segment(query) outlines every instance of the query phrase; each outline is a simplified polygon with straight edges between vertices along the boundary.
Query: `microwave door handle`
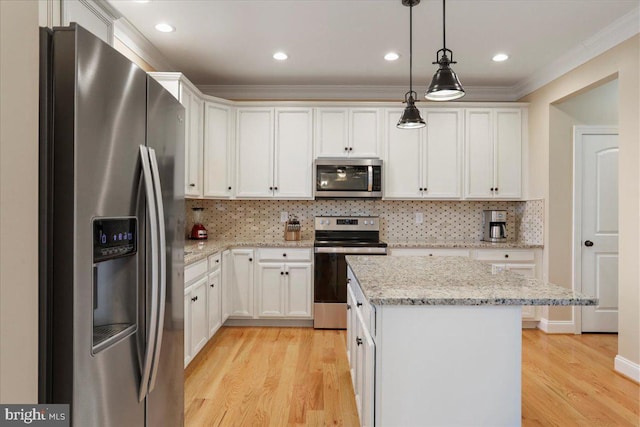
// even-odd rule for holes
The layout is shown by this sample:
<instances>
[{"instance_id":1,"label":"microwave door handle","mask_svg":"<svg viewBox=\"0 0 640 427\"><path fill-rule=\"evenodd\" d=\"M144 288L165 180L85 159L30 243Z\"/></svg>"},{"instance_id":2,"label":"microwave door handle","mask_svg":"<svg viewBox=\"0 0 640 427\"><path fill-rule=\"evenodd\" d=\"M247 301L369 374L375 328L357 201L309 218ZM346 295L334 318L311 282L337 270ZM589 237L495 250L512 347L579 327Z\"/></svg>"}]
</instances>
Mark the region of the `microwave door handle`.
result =
<instances>
[{"instance_id":1,"label":"microwave door handle","mask_svg":"<svg viewBox=\"0 0 640 427\"><path fill-rule=\"evenodd\" d=\"M146 146L140 144L140 151L143 177L145 189L151 242L151 291L152 289L149 323L149 330L146 342L139 393L139 402L143 401L147 394L156 337L158 298L158 275L159 271L158 264L158 229L155 197L154 192L153 179L150 166L150 159L148 150Z\"/></svg>"},{"instance_id":2,"label":"microwave door handle","mask_svg":"<svg viewBox=\"0 0 640 427\"><path fill-rule=\"evenodd\" d=\"M368 192L372 192L373 190L373 166L369 165L368 168L368 186L367 190Z\"/></svg>"},{"instance_id":3,"label":"microwave door handle","mask_svg":"<svg viewBox=\"0 0 640 427\"><path fill-rule=\"evenodd\" d=\"M154 352L151 374L148 389L149 394L154 389L156 380L159 362L161 346L163 334L166 300L166 255L167 257L166 246L165 219L161 185L158 164L155 149L149 148L152 176L154 183L154 190L157 205L159 250L159 278L158 282L159 294L159 305L157 317L157 331L155 339Z\"/></svg>"}]
</instances>

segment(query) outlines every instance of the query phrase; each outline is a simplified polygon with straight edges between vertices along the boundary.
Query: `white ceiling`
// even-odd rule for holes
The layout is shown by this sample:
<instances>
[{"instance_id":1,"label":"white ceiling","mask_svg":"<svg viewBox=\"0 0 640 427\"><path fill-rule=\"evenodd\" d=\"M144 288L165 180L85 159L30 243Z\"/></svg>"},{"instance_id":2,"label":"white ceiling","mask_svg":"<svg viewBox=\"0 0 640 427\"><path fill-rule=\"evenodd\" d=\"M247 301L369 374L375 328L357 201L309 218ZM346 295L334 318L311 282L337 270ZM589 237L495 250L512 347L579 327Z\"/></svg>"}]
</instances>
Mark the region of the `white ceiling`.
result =
<instances>
[{"instance_id":1,"label":"white ceiling","mask_svg":"<svg viewBox=\"0 0 640 427\"><path fill-rule=\"evenodd\" d=\"M152 43L176 70L182 71L196 85L343 85L398 86L408 84L409 44L409 8L402 6L401 0L156 0L144 3L127 0L109 0L110 4ZM521 85L565 57L582 55L601 39L608 37L630 18L636 27L640 0L447 0L447 44L458 63L453 67L465 87L509 88ZM437 67L432 64L437 50L442 47L442 2L438 0L423 0L414 10L414 85L417 92L423 91ZM177 29L172 33L160 33L153 28L158 22L168 22ZM497 51L512 55L506 63L494 63L490 59ZM396 51L402 56L395 63L382 60L387 51ZM290 58L283 62L275 61L271 55L278 50L286 51Z\"/></svg>"}]
</instances>

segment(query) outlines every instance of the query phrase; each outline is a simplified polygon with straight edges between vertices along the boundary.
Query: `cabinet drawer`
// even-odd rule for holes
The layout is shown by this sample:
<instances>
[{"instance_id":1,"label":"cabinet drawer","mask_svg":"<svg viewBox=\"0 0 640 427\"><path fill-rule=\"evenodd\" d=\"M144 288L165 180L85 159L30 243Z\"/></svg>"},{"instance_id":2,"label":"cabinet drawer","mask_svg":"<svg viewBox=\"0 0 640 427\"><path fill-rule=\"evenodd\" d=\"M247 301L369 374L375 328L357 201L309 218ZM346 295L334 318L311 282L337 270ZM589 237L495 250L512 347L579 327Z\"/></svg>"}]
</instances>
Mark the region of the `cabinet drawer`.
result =
<instances>
[{"instance_id":1,"label":"cabinet drawer","mask_svg":"<svg viewBox=\"0 0 640 427\"><path fill-rule=\"evenodd\" d=\"M258 250L258 261L277 261L281 262L302 261L312 261L312 254L311 249L301 248L297 248L293 249L289 248L267 248Z\"/></svg>"},{"instance_id":2,"label":"cabinet drawer","mask_svg":"<svg viewBox=\"0 0 640 427\"><path fill-rule=\"evenodd\" d=\"M208 267L208 261L205 259L192 264L185 267L184 278L185 283L185 287L189 285L190 282L202 275L207 273Z\"/></svg>"},{"instance_id":3,"label":"cabinet drawer","mask_svg":"<svg viewBox=\"0 0 640 427\"><path fill-rule=\"evenodd\" d=\"M351 307L361 314L364 324L367 330L371 335L376 335L372 329L372 317L374 314L374 310L365 297L357 281L351 274L350 269L348 272L348 282L352 288L354 293L355 298L355 302L356 307Z\"/></svg>"},{"instance_id":4,"label":"cabinet drawer","mask_svg":"<svg viewBox=\"0 0 640 427\"><path fill-rule=\"evenodd\" d=\"M221 264L221 256L220 252L215 254L208 257L208 267L209 271L215 271L219 269Z\"/></svg>"},{"instance_id":5,"label":"cabinet drawer","mask_svg":"<svg viewBox=\"0 0 640 427\"><path fill-rule=\"evenodd\" d=\"M469 257L471 252L467 249L447 248L398 248L391 250L391 255L396 256L450 256Z\"/></svg>"},{"instance_id":6,"label":"cabinet drawer","mask_svg":"<svg viewBox=\"0 0 640 427\"><path fill-rule=\"evenodd\" d=\"M526 250L495 250L491 249L487 250L481 249L476 251L476 259L483 261L495 261L508 262L513 261L517 262L522 261L535 261L535 255L534 251Z\"/></svg>"}]
</instances>

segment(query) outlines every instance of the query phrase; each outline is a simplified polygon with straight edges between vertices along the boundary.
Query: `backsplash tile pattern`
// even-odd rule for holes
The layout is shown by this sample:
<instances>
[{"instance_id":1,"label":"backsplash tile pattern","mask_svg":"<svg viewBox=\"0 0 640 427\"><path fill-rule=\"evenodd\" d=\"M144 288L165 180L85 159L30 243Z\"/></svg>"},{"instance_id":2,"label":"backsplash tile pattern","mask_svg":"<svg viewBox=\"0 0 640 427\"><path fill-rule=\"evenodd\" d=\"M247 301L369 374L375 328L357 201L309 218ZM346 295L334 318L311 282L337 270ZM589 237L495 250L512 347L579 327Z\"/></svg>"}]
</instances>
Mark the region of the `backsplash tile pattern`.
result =
<instances>
[{"instance_id":1,"label":"backsplash tile pattern","mask_svg":"<svg viewBox=\"0 0 640 427\"><path fill-rule=\"evenodd\" d=\"M203 222L208 231L210 238L220 240L251 241L271 241L283 239L284 224L280 222L280 213L284 211L297 216L302 226L302 239L313 239L313 217L323 215L379 216L381 220L381 240L393 242L407 241L480 240L482 236L482 211L486 209L502 209L507 211L507 240L533 244L543 244L543 214L544 206L541 200L522 202L476 201L406 201L350 200L283 201L257 200L186 200L186 234L194 223L191 207L204 207ZM418 211L424 213L424 223L415 224L415 215Z\"/></svg>"}]
</instances>

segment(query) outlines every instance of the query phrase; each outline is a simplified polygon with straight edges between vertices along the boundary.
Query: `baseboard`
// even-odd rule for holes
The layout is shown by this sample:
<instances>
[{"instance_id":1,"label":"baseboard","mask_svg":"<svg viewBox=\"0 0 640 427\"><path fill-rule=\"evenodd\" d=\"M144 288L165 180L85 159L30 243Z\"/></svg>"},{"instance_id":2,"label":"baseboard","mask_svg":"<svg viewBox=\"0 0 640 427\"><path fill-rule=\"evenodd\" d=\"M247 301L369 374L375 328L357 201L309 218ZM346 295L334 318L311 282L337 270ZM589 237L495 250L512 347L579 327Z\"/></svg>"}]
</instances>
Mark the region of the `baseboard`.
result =
<instances>
[{"instance_id":1,"label":"baseboard","mask_svg":"<svg viewBox=\"0 0 640 427\"><path fill-rule=\"evenodd\" d=\"M546 333L551 334L575 334L575 325L573 321L554 321L543 318L540 319L538 327Z\"/></svg>"},{"instance_id":2,"label":"baseboard","mask_svg":"<svg viewBox=\"0 0 640 427\"><path fill-rule=\"evenodd\" d=\"M636 382L640 383L640 365L629 360L619 355L616 355L614 363L614 367L615 371L626 377L627 377Z\"/></svg>"},{"instance_id":3,"label":"baseboard","mask_svg":"<svg viewBox=\"0 0 640 427\"><path fill-rule=\"evenodd\" d=\"M313 319L228 319L224 324L224 326L245 326L268 327L313 327Z\"/></svg>"}]
</instances>

